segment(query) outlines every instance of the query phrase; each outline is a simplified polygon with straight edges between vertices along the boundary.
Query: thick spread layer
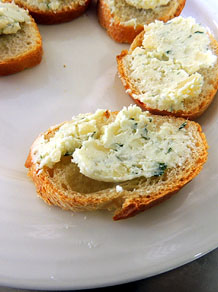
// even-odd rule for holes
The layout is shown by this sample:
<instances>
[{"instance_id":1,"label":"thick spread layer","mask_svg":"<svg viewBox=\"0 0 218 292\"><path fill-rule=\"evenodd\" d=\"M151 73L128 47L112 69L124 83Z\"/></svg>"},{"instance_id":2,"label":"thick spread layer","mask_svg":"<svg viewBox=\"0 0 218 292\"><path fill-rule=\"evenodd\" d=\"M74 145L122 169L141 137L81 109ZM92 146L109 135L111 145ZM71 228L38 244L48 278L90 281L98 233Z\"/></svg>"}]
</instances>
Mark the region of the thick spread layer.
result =
<instances>
[{"instance_id":1,"label":"thick spread layer","mask_svg":"<svg viewBox=\"0 0 218 292\"><path fill-rule=\"evenodd\" d=\"M155 8L163 5L167 5L168 4L170 0L126 0L126 2L130 5L135 7L139 9L155 9Z\"/></svg>"},{"instance_id":2,"label":"thick spread layer","mask_svg":"<svg viewBox=\"0 0 218 292\"><path fill-rule=\"evenodd\" d=\"M161 110L167 109L171 111L181 109L183 105L184 100L187 99L193 98L200 94L203 84L203 78L198 72L190 75L178 64L173 62L173 60L169 59L163 55L163 56L153 53L146 53L143 48L137 47L131 55L131 77L138 88L140 88L140 100ZM136 94L134 97L139 98Z\"/></svg>"},{"instance_id":3,"label":"thick spread layer","mask_svg":"<svg viewBox=\"0 0 218 292\"><path fill-rule=\"evenodd\" d=\"M187 73L192 74L196 72L202 68L207 68L214 65L216 61L216 56L212 52L210 48L210 40L207 33L206 29L199 24L198 25L192 17L184 18L180 16L171 20L166 23L159 21L152 23L145 27L146 32L144 35L143 46L147 52L155 51L162 55L166 54L168 58L179 64Z\"/></svg>"},{"instance_id":4,"label":"thick spread layer","mask_svg":"<svg viewBox=\"0 0 218 292\"><path fill-rule=\"evenodd\" d=\"M72 155L72 161L77 164L83 174L88 177L101 181L117 182L129 180L140 176L149 177L163 175L166 169L181 166L185 161L191 157L191 148L193 148L193 138L191 132L186 129L186 124L175 123L175 121L163 119L157 116L153 116L147 112L142 112L140 108L134 105L123 109L116 115L104 110L99 110L94 114L80 115L69 122L65 123L58 129L54 130L54 134L50 137L47 135L42 135L33 146L32 150L33 158L33 162L37 164L39 169L45 166L52 168L55 164L60 161L63 155Z\"/></svg>"},{"instance_id":5,"label":"thick spread layer","mask_svg":"<svg viewBox=\"0 0 218 292\"><path fill-rule=\"evenodd\" d=\"M67 122L62 125L58 130L54 130L54 134L50 139L43 135L38 138L36 144L35 142L32 149L33 157L33 162L37 164L39 169L43 167L43 166L47 166L51 168L55 165L54 164L60 161L63 155L72 155L76 148L81 147L82 143L90 138L94 138L98 136L102 125L107 124L111 119L111 115L107 116L107 111L101 110L97 110L95 114L82 114L78 116L73 118L71 122Z\"/></svg>"},{"instance_id":6,"label":"thick spread layer","mask_svg":"<svg viewBox=\"0 0 218 292\"><path fill-rule=\"evenodd\" d=\"M21 28L20 24L22 23L29 22L30 20L30 16L29 18L28 12L14 4L15 3L4 3L0 2L0 35L3 34L14 34L18 32Z\"/></svg>"},{"instance_id":7,"label":"thick spread layer","mask_svg":"<svg viewBox=\"0 0 218 292\"><path fill-rule=\"evenodd\" d=\"M100 181L117 182L124 181L143 176L146 177L159 176L163 174L167 168L171 168L182 165L191 155L191 148L193 148L191 133L186 130L185 125L176 125L171 121L158 122L158 118L151 115L147 112L142 112L140 108L136 106L130 106L120 111L113 122L103 127L102 132L98 139L90 139L84 142L81 148L77 148L73 155L73 161L78 164L81 173L89 177Z\"/></svg>"},{"instance_id":8,"label":"thick spread layer","mask_svg":"<svg viewBox=\"0 0 218 292\"><path fill-rule=\"evenodd\" d=\"M185 100L197 98L201 91L204 81L199 72L202 68L209 68L215 64L217 58L210 49L210 40L205 28L196 23L193 18L186 18L178 17L166 23L159 21L145 26L146 33L144 34L144 38L142 46L137 48L130 54L125 57L124 61L124 65L129 68L130 81L132 80L141 94L133 96L151 107L170 111L183 109Z\"/></svg>"}]
</instances>

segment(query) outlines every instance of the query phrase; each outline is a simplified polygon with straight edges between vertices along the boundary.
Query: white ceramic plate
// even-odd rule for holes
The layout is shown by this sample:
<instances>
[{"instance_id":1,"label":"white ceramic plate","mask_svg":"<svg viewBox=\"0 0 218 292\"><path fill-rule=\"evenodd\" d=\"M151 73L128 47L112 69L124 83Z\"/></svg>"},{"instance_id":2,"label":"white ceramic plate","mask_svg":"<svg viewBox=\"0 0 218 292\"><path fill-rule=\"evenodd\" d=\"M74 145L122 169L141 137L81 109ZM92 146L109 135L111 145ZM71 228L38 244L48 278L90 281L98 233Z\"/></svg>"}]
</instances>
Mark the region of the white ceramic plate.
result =
<instances>
[{"instance_id":1,"label":"white ceramic plate","mask_svg":"<svg viewBox=\"0 0 218 292\"><path fill-rule=\"evenodd\" d=\"M157 274L191 261L218 246L218 211L218 173L217 169L218 153L217 129L218 125L218 99L215 100L208 110L199 121L206 133L210 147L208 161L200 175L170 200L134 218L118 222L112 222L112 214L104 212L73 214L45 204L36 195L34 186L27 177L24 162L31 144L38 134L52 125L64 121L81 112L91 112L99 108L107 108L118 110L132 102L126 94L116 72L115 56L128 46L115 43L98 24L94 7L85 15L69 23L53 26L39 26L44 42L44 55L42 63L33 69L8 77L0 78L0 142L0 223L0 285L40 289L72 289L98 287L131 281ZM218 39L218 18L215 14L218 6L214 1L187 0L183 15L196 17L198 21L209 27Z\"/></svg>"}]
</instances>

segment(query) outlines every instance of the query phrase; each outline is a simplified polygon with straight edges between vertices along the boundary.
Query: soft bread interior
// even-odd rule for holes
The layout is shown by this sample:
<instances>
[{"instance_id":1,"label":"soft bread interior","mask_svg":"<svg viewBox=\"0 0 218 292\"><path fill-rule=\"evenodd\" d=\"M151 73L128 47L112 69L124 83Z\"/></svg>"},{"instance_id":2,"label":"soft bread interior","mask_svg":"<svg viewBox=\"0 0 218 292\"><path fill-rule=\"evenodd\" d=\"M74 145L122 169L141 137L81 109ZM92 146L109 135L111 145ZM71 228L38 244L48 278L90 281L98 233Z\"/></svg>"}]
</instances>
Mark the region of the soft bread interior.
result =
<instances>
[{"instance_id":1,"label":"soft bread interior","mask_svg":"<svg viewBox=\"0 0 218 292\"><path fill-rule=\"evenodd\" d=\"M40 40L39 39L39 35L38 31L33 23L23 23L25 24L21 24L21 28L16 34L0 35L0 58L1 62L4 62L11 59L12 58L18 58L18 57L23 55L27 52L30 52L35 49L38 45Z\"/></svg>"}]
</instances>

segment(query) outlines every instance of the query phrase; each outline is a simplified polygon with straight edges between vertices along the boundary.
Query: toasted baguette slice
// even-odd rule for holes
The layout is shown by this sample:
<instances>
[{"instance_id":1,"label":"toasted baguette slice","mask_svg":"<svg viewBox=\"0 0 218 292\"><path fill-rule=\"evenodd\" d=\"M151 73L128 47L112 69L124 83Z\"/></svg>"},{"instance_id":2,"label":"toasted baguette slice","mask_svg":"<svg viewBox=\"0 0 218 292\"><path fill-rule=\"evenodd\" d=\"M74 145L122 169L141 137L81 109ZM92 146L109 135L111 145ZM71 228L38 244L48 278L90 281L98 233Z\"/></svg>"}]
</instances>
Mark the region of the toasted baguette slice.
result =
<instances>
[{"instance_id":1,"label":"toasted baguette slice","mask_svg":"<svg viewBox=\"0 0 218 292\"><path fill-rule=\"evenodd\" d=\"M35 184L38 195L48 204L58 206L65 210L80 211L92 211L100 209L107 209L115 212L113 219L118 220L128 218L153 206L169 198L186 184L192 180L201 170L203 165L207 159L207 142L205 137L199 124L179 118L163 116L158 116L152 115L152 117L159 126L166 121L172 123L177 127L185 125L187 131L192 134L194 145L191 150L191 159L186 160L185 164L174 168L168 169L161 176L153 176L149 178L141 177L119 183L98 181L82 175L76 164L71 162L72 157L68 156L62 156L61 161L57 163L51 168L45 166L39 169L34 159L36 148L42 136L47 140L54 136L55 134L63 124L53 127L37 138L31 148L25 166L29 169L28 174L32 179ZM118 113L109 113L115 117ZM109 118L107 110L107 118Z\"/></svg>"},{"instance_id":2,"label":"toasted baguette slice","mask_svg":"<svg viewBox=\"0 0 218 292\"><path fill-rule=\"evenodd\" d=\"M53 8L45 9L40 6L41 4L42 6L43 1L33 0L34 1L22 0L15 0L15 3L21 7L28 9L30 13L37 23L49 25L62 23L70 21L78 17L84 13L88 7L90 3L91 0L57 0L61 2L59 7L55 9Z\"/></svg>"},{"instance_id":3,"label":"toasted baguette slice","mask_svg":"<svg viewBox=\"0 0 218 292\"><path fill-rule=\"evenodd\" d=\"M120 55L117 56L118 70L119 75L124 86L127 92L133 99L142 109L147 110L154 114L167 115L181 117L191 119L195 119L201 115L209 106L213 100L218 88L218 57L216 63L213 67L207 68L203 68L198 71L197 72L203 76L204 80L202 89L198 97L193 100L185 101L183 110L172 110L174 111L166 110L162 110L157 107L152 107L145 103L140 101L139 99L141 92L130 76L129 67L125 64L125 60L126 56L131 55L135 48L141 47L146 31L142 31L135 39L131 45L129 51L123 50ZM210 41L210 48L214 55L218 56L218 43L211 34L209 35Z\"/></svg>"},{"instance_id":4,"label":"toasted baguette slice","mask_svg":"<svg viewBox=\"0 0 218 292\"><path fill-rule=\"evenodd\" d=\"M129 5L125 0L116 0L112 1L106 0L99 0L98 3L97 10L99 22L103 28L105 28L110 37L116 41L122 43L131 43L138 34L142 31L145 24L149 24L157 19L165 22L179 15L182 11L184 7L186 0L172 0L166 5L158 7L154 9L138 9L133 6Z\"/></svg>"},{"instance_id":5,"label":"toasted baguette slice","mask_svg":"<svg viewBox=\"0 0 218 292\"><path fill-rule=\"evenodd\" d=\"M12 74L16 73L28 68L35 66L41 62L43 51L42 46L42 42L40 34L37 26L33 18L31 16L31 22L27 23L21 24L21 28L16 34L0 35L0 76Z\"/></svg>"}]
</instances>

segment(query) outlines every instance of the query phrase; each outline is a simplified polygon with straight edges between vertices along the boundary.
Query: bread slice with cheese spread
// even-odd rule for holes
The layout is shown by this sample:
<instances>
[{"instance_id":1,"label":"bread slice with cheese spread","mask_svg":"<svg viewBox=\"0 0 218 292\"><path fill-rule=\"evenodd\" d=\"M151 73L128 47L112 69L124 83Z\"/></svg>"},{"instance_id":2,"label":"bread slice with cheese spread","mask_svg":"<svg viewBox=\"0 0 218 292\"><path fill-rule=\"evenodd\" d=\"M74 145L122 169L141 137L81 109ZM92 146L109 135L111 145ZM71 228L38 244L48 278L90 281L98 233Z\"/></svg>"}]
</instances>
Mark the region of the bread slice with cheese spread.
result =
<instances>
[{"instance_id":1,"label":"bread slice with cheese spread","mask_svg":"<svg viewBox=\"0 0 218 292\"><path fill-rule=\"evenodd\" d=\"M153 0L154 1L130 0L99 0L97 9L99 22L107 31L110 37L116 41L122 43L131 43L137 35L142 31L145 24L149 24L157 19L165 22L179 15L182 11L184 7L186 0L163 0L159 1Z\"/></svg>"},{"instance_id":2,"label":"bread slice with cheese spread","mask_svg":"<svg viewBox=\"0 0 218 292\"><path fill-rule=\"evenodd\" d=\"M0 76L7 75L19 72L27 68L35 66L41 62L43 50L42 49L42 42L40 34L37 26L33 18L29 15L27 11L21 8L14 4L0 2L1 13L0 18Z\"/></svg>"},{"instance_id":3,"label":"bread slice with cheese spread","mask_svg":"<svg viewBox=\"0 0 218 292\"><path fill-rule=\"evenodd\" d=\"M148 112L142 112L140 108L134 105L123 109L119 112L113 112L106 110L99 110L94 114L85 114L74 117L71 121L60 124L51 128L37 138L31 148L25 166L29 169L28 174L34 182L38 194L47 204L58 206L65 210L80 211L92 211L100 209L106 209L114 212L113 220L118 220L131 217L169 198L197 175L201 170L207 159L207 142L199 124L181 118L153 115Z\"/></svg>"},{"instance_id":4,"label":"bread slice with cheese spread","mask_svg":"<svg viewBox=\"0 0 218 292\"><path fill-rule=\"evenodd\" d=\"M87 9L89 5L91 0L34 0L15 0L16 4L24 8L29 10L30 13L37 23L50 25L51 24L56 24L70 21L78 17L84 13Z\"/></svg>"},{"instance_id":5,"label":"bread slice with cheese spread","mask_svg":"<svg viewBox=\"0 0 218 292\"><path fill-rule=\"evenodd\" d=\"M138 35L130 47L129 51L125 50L117 57L118 68L118 72L127 93L133 98L136 103L144 109L156 114L160 114L178 116L191 119L194 119L201 115L208 107L212 101L218 89L218 43L211 34L209 34L205 28L195 22L194 18L183 18L180 16L166 23L158 21L147 26L145 26L145 30Z\"/></svg>"}]
</instances>

